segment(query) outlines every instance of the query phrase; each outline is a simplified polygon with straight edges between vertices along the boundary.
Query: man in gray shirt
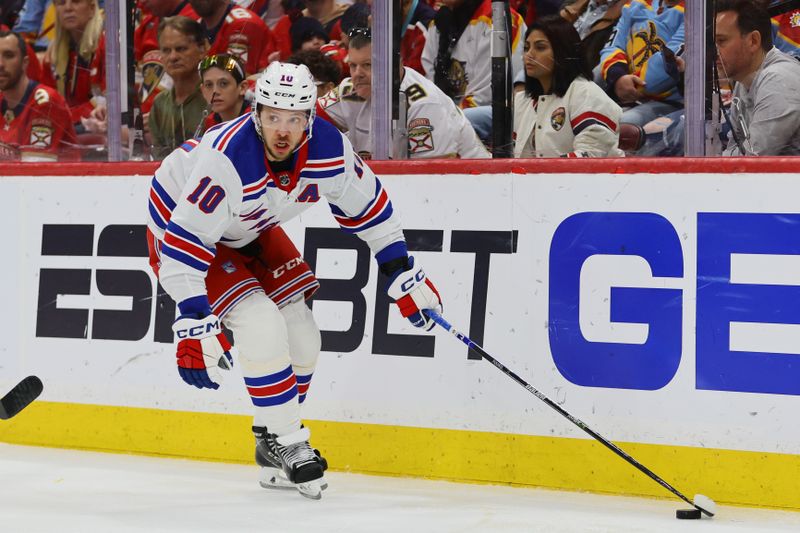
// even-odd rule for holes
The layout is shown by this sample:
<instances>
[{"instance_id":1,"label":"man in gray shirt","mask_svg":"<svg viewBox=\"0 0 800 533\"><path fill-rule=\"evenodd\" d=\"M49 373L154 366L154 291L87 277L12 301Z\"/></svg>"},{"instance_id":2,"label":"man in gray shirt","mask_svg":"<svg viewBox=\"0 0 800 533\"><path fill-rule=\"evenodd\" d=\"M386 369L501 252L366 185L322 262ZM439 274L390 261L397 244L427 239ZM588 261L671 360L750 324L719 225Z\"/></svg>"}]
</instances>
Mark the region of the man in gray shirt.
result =
<instances>
[{"instance_id":1,"label":"man in gray shirt","mask_svg":"<svg viewBox=\"0 0 800 533\"><path fill-rule=\"evenodd\" d=\"M771 21L768 13L761 3L753 0L722 0L717 2L715 42L718 52L718 64L720 76L736 82L731 109L732 131L724 155L800 155L800 62L773 47Z\"/></svg>"}]
</instances>

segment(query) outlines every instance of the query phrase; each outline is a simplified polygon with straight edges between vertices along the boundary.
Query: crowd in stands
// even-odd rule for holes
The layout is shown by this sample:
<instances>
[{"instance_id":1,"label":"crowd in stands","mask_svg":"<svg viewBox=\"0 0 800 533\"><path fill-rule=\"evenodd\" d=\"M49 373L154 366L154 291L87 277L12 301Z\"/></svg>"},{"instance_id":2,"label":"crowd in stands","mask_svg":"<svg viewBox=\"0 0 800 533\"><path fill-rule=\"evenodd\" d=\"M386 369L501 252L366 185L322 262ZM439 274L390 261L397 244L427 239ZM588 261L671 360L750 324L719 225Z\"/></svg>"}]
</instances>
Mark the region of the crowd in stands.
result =
<instances>
[{"instance_id":1,"label":"crowd in stands","mask_svg":"<svg viewBox=\"0 0 800 533\"><path fill-rule=\"evenodd\" d=\"M138 0L133 40L136 103L142 126L123 131L123 143L130 158L159 159L214 126L251 111L252 80L274 60L308 65L318 86L317 114L344 131L362 158L372 157L371 115L372 59L371 0ZM604 157L682 155L684 139L685 7L684 0L510 0L509 49L513 86L513 157ZM107 125L104 12L103 0L11 0L0 5L0 160L89 160L106 143ZM401 18L399 86L408 103L406 156L410 158L489 158L492 150L492 0L399 0ZM728 118L707 116L724 155L800 155L800 7L770 16L767 8L779 0L717 0L715 14L716 92Z\"/></svg>"}]
</instances>

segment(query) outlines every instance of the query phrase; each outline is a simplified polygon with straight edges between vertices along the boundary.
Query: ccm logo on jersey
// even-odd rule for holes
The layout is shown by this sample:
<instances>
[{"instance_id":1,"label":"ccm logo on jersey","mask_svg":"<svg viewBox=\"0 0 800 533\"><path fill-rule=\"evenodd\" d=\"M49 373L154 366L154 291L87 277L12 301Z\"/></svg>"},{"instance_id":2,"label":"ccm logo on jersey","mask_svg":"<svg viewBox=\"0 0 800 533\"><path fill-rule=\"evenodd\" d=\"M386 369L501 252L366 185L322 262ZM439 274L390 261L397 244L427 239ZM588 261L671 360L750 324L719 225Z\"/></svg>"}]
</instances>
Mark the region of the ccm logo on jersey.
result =
<instances>
[{"instance_id":1,"label":"ccm logo on jersey","mask_svg":"<svg viewBox=\"0 0 800 533\"><path fill-rule=\"evenodd\" d=\"M176 334L179 339L194 338L202 335L206 333L214 332L220 330L219 321L216 321L192 327L187 329L177 330Z\"/></svg>"}]
</instances>

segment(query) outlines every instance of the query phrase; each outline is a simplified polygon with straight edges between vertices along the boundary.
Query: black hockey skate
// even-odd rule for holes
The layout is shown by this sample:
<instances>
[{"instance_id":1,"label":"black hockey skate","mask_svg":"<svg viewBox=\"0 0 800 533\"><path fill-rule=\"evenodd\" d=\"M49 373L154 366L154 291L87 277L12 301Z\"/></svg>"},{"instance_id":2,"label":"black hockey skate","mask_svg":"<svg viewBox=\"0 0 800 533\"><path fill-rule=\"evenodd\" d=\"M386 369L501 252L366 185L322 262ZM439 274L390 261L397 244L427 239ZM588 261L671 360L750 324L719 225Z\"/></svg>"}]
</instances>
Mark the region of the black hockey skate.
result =
<instances>
[{"instance_id":1,"label":"black hockey skate","mask_svg":"<svg viewBox=\"0 0 800 533\"><path fill-rule=\"evenodd\" d=\"M298 490L303 496L313 499L320 499L322 490L326 489L328 485L322 474L328 467L327 462L316 449L311 449L307 442L310 432L304 427L290 435L279 437L268 432L267 428L253 426L253 431L256 437L255 458L257 464L262 467L259 483L263 488Z\"/></svg>"}]
</instances>

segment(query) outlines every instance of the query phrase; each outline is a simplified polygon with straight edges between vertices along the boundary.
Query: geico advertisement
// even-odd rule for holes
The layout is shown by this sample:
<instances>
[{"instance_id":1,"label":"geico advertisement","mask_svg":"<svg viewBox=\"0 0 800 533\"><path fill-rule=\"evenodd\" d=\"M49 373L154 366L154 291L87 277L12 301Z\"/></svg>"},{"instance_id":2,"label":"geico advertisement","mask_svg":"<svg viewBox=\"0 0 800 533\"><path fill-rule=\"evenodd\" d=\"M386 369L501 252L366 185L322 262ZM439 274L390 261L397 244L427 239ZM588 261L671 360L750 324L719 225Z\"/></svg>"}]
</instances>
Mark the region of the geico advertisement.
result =
<instances>
[{"instance_id":1,"label":"geico advertisement","mask_svg":"<svg viewBox=\"0 0 800 533\"><path fill-rule=\"evenodd\" d=\"M790 422L800 406L800 217L793 203L800 189L787 175L597 175L499 175L389 176L382 178L404 223L408 245L444 297L444 317L506 365L592 428L615 440L800 453L800 428ZM0 203L9 233L1 283L5 296L1 378L9 383L23 373L37 373L46 382L45 400L244 414L251 408L237 367L218 391L197 390L182 383L175 368L171 326L177 309L147 268L145 230L148 177L4 179L0 184ZM323 200L286 228L323 285L311 304L323 334L323 350L304 410L305 418L583 438L583 433L443 331L419 332L405 322L384 293L385 283L365 242L339 230Z\"/></svg>"}]
</instances>

